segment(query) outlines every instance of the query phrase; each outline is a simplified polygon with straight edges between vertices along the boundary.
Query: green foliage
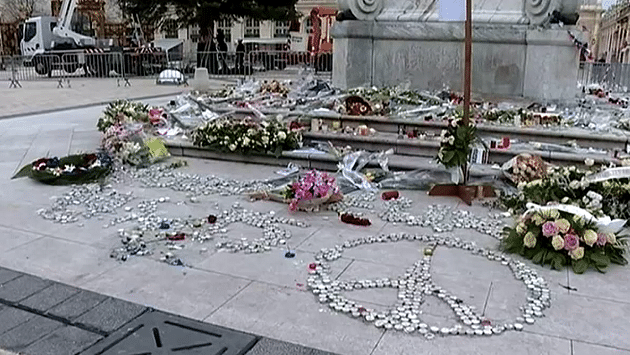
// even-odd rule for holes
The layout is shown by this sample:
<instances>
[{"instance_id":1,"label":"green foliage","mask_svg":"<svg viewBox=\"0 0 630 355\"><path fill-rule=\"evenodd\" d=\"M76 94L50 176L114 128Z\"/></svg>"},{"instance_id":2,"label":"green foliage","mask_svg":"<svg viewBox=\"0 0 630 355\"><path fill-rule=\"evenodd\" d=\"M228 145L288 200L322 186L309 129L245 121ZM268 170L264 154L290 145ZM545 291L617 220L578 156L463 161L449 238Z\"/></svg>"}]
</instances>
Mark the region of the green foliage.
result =
<instances>
[{"instance_id":1,"label":"green foliage","mask_svg":"<svg viewBox=\"0 0 630 355\"><path fill-rule=\"evenodd\" d=\"M446 130L442 132L442 140L437 160L447 168L462 166L467 163L472 149L472 145L476 138L476 127L471 122L467 125L463 125L462 120L456 119L450 119Z\"/></svg>"},{"instance_id":2,"label":"green foliage","mask_svg":"<svg viewBox=\"0 0 630 355\"><path fill-rule=\"evenodd\" d=\"M225 18L247 17L262 20L281 20L286 21L298 18L299 14L295 8L296 0L234 0L230 1L216 0L155 0L151 1L141 0L118 0L125 14L136 15L151 24L156 25L164 18L170 8L174 9L182 26L199 25L203 36L213 26L213 22Z\"/></svg>"}]
</instances>

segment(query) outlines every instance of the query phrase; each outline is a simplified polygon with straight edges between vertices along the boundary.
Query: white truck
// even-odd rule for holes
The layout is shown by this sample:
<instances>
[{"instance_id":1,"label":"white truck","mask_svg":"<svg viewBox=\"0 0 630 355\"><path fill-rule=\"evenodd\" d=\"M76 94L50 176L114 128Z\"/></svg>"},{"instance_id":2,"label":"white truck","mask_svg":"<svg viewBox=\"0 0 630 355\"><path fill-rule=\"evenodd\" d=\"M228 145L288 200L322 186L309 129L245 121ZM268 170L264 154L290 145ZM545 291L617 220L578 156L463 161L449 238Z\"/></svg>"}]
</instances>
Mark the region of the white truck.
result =
<instances>
[{"instance_id":1,"label":"white truck","mask_svg":"<svg viewBox=\"0 0 630 355\"><path fill-rule=\"evenodd\" d=\"M81 67L87 76L107 76L111 71L115 71L119 76L124 68L128 72L145 71L142 67L146 58L151 66L160 65L162 60L159 49L148 47L128 48L114 47L112 40L104 41L73 31L72 26L72 21L77 5L77 0L63 0L60 11L59 18L48 16L41 16L30 18L22 25L21 31L20 52L25 57L24 66L33 66L37 74L51 76L53 70L63 70L68 73L74 73ZM131 54L123 57L125 53Z\"/></svg>"}]
</instances>

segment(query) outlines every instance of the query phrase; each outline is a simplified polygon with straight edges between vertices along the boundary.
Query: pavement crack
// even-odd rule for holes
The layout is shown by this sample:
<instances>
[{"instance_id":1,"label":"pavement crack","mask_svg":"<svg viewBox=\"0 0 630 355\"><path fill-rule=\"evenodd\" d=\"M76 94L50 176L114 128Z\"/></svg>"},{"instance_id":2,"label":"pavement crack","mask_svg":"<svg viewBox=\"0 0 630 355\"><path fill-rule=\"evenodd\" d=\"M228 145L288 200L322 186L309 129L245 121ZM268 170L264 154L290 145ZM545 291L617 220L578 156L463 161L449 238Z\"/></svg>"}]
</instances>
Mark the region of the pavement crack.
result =
<instances>
[{"instance_id":1,"label":"pavement crack","mask_svg":"<svg viewBox=\"0 0 630 355\"><path fill-rule=\"evenodd\" d=\"M482 316L485 316L486 309L489 301L489 299L491 295L493 284L493 283L491 280L487 295L485 300L483 309Z\"/></svg>"},{"instance_id":2,"label":"pavement crack","mask_svg":"<svg viewBox=\"0 0 630 355\"><path fill-rule=\"evenodd\" d=\"M370 350L370 355L372 355L374 353L381 341L387 331L386 329L385 331L383 331L381 335L371 351Z\"/></svg>"},{"instance_id":3,"label":"pavement crack","mask_svg":"<svg viewBox=\"0 0 630 355\"><path fill-rule=\"evenodd\" d=\"M203 318L203 321L206 322L208 318L209 318L213 315L225 305L245 290L252 285L255 281L253 280L239 290L220 305L207 316Z\"/></svg>"}]
</instances>

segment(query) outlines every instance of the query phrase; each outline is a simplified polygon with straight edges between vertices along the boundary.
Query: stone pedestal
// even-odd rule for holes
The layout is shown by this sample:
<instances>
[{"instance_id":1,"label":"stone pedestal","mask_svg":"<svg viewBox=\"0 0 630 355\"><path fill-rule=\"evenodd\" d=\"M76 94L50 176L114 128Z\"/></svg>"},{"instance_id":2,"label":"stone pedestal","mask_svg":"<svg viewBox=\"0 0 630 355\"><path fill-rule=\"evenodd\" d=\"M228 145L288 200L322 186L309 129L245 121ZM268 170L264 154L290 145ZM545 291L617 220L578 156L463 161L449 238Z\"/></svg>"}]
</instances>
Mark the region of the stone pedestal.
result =
<instances>
[{"instance_id":1,"label":"stone pedestal","mask_svg":"<svg viewBox=\"0 0 630 355\"><path fill-rule=\"evenodd\" d=\"M436 90L447 88L463 92L464 34L464 24L460 22L440 22L436 1L420 0L411 1L399 0L387 1L383 9L367 7L351 6L347 4L367 2L379 2L379 0L340 0L340 6L351 10L359 20L338 21L333 29L333 84L341 88L349 88L359 86L393 86L409 83L411 88ZM574 0L531 0L517 1L489 0L473 10L473 48L472 89L474 93L508 96L518 96L546 100L564 100L574 98L577 93L577 80L579 53L568 34L567 29L575 33L575 29L569 25L557 30L537 28L530 24L545 23L555 8L572 12Z\"/></svg>"}]
</instances>

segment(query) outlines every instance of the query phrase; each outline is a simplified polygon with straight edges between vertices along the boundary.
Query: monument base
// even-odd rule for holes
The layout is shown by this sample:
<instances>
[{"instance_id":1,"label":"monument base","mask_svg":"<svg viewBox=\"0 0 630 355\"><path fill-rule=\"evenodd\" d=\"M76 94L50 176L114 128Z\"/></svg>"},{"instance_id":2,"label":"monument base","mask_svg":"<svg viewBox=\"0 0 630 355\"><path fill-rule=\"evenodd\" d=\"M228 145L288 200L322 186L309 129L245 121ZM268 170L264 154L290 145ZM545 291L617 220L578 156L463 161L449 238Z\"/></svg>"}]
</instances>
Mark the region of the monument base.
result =
<instances>
[{"instance_id":1,"label":"monument base","mask_svg":"<svg viewBox=\"0 0 630 355\"><path fill-rule=\"evenodd\" d=\"M463 91L464 35L464 25L458 22L344 21L337 23L333 29L333 85L345 89L360 86L394 86L407 83L414 89L440 90L447 87L456 91ZM577 77L579 62L579 53L573 44L566 29L530 29L528 25L510 24L473 24L473 50L472 89L475 93L492 95L524 97L540 100L566 100L575 98L577 91Z\"/></svg>"}]
</instances>

